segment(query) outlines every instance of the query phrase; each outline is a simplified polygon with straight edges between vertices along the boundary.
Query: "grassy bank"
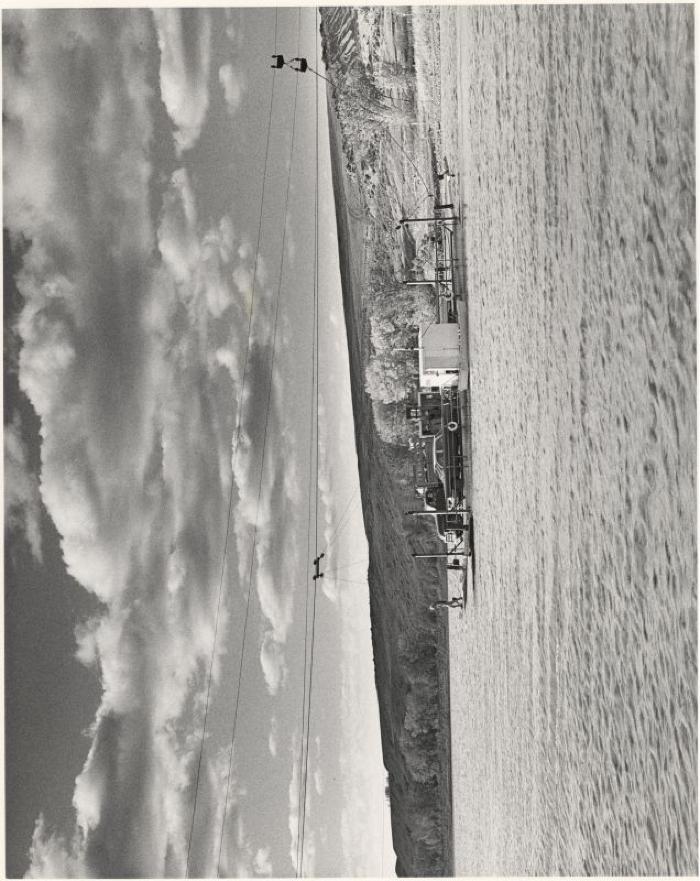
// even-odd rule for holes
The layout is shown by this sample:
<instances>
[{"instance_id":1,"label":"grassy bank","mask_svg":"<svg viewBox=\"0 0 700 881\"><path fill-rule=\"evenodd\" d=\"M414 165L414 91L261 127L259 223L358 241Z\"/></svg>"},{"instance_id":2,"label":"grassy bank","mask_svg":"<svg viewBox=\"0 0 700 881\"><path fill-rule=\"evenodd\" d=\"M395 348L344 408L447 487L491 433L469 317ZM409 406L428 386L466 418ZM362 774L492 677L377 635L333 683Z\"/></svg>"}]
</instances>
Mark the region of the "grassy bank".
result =
<instances>
[{"instance_id":1,"label":"grassy bank","mask_svg":"<svg viewBox=\"0 0 700 881\"><path fill-rule=\"evenodd\" d=\"M445 569L434 561L424 561L419 569L410 552L435 548L434 527L422 518L407 518L402 512L416 505L404 450L383 442L376 431L372 402L365 389L365 370L371 347L369 318L363 299L369 269L366 257L367 225L359 183L346 175L341 131L329 101L331 149L343 297L349 349L353 407L364 520L369 546L369 577L371 624L384 760L388 773L392 815L392 831L399 875L452 875L450 767L449 762L449 684L447 680L447 621L430 613L427 607L445 587Z\"/></svg>"}]
</instances>

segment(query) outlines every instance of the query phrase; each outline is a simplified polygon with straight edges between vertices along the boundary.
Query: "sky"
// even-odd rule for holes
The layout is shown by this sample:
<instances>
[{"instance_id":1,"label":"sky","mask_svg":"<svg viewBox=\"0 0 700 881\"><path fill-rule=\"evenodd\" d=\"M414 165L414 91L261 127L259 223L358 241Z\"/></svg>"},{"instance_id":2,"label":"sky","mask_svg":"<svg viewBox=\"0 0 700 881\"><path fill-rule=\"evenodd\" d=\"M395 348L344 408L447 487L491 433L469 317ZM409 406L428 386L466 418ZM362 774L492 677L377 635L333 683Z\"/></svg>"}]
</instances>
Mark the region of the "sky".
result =
<instances>
[{"instance_id":1,"label":"sky","mask_svg":"<svg viewBox=\"0 0 700 881\"><path fill-rule=\"evenodd\" d=\"M5 407L5 563L7 870L11 876L183 876L190 846L190 874L284 876L296 870L307 601L315 542L309 543L310 490L318 470L318 549L327 551L316 606L303 872L307 875L379 875L393 872L370 635L365 536L361 520L323 88L319 88L319 348L318 463L314 459L312 368L315 197L316 78L269 69L272 52L315 57L315 10L260 9L3 12ZM191 837L195 784L205 711L208 718ZM270 95L273 99L267 178L263 187Z\"/></svg>"}]
</instances>

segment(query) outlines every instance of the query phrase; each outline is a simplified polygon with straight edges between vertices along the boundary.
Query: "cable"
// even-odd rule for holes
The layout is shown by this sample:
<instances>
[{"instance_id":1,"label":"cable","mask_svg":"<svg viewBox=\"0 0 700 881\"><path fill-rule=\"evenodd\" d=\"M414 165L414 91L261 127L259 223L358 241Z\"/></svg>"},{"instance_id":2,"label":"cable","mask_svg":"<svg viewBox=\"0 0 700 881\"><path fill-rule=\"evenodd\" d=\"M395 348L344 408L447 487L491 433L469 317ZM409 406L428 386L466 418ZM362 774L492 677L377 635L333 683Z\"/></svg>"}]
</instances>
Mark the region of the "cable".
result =
<instances>
[{"instance_id":1,"label":"cable","mask_svg":"<svg viewBox=\"0 0 700 881\"><path fill-rule=\"evenodd\" d=\"M318 79L315 84L315 219L314 242L315 270L316 360L316 373L317 377L316 388L316 480L315 551L318 556L318 495L319 473L319 386L320 386L318 369L319 361L319 313L318 309L319 293L319 256L318 252L319 232L319 109L318 104L319 92ZM318 5L315 11L315 64L318 65Z\"/></svg>"},{"instance_id":2,"label":"cable","mask_svg":"<svg viewBox=\"0 0 700 881\"><path fill-rule=\"evenodd\" d=\"M334 85L331 80L330 80L325 76L313 68L308 65L307 69L318 77L326 81L330 85L334 88Z\"/></svg>"},{"instance_id":3,"label":"cable","mask_svg":"<svg viewBox=\"0 0 700 881\"><path fill-rule=\"evenodd\" d=\"M318 78L315 82L315 218L314 241L314 295L316 382L315 410L316 418L316 467L315 490L315 556L318 557L318 496L319 474L319 362L319 321L318 312L319 290L318 284L319 272L318 237L319 197L319 136ZM309 677L306 719L305 752L303 782L302 809L300 813L301 825L300 844L298 853L297 876L303 876L303 870L308 772L308 747L310 731L310 723L315 637L316 607L318 580L313 580L313 601L311 621L311 636L309 662ZM314 14L315 65L318 65L318 6ZM302 726L302 739L304 738Z\"/></svg>"},{"instance_id":4,"label":"cable","mask_svg":"<svg viewBox=\"0 0 700 881\"><path fill-rule=\"evenodd\" d=\"M304 659L302 713L302 729L300 745L301 749L299 764L298 823L297 828L297 846L295 870L298 876L300 861L299 851L301 836L300 832L302 804L302 780L303 752L307 686L308 645L309 623L308 611L309 601L309 591L308 572L305 567L306 574L305 610ZM314 289L314 307L312 311L311 399L309 426L309 471L311 472L313 461L314 419L314 384L316 380L315 363L315 347L316 293ZM312 485L309 479L308 505L307 512L307 556L311 557L311 533Z\"/></svg>"},{"instance_id":5,"label":"cable","mask_svg":"<svg viewBox=\"0 0 700 881\"><path fill-rule=\"evenodd\" d=\"M279 311L282 284L288 209L292 166L295 139L298 81L296 81L293 109L293 119L290 148L290 157L285 198L284 221L281 248L280 265L272 339L271 360L267 394L267 400L261 458L261 463L251 559L249 574L243 634L238 676L236 698L230 745L225 799L220 834L219 848L217 860L217 877L220 877L221 856L230 789L232 761L240 699L245 644L252 587L252 578L257 540L260 503L264 473L265 455L272 395L272 384L274 369Z\"/></svg>"},{"instance_id":6,"label":"cable","mask_svg":"<svg viewBox=\"0 0 700 881\"><path fill-rule=\"evenodd\" d=\"M306 579L305 602L304 661L303 676L302 719L300 742L299 771L299 783L297 813L297 842L296 849L295 872L298 878L301 866L300 848L301 844L301 816L303 808L303 795L304 739L307 693L308 644L309 630L309 590L308 571L305 566ZM309 484L307 514L307 554L310 558L311 550L312 488L311 475L314 453L314 388L318 380L316 365L316 333L317 299L316 277L314 268L313 298L312 302L311 351L311 398L309 412ZM299 53L299 42L296 49Z\"/></svg>"},{"instance_id":7,"label":"cable","mask_svg":"<svg viewBox=\"0 0 700 881\"><path fill-rule=\"evenodd\" d=\"M251 340L252 319L255 301L255 286L261 239L262 222L269 155L272 114L274 99L274 74L270 94L270 104L267 131L259 216L257 241L253 271L248 332L240 399L237 416L236 436L231 468L231 482L220 579L218 592L214 634L207 683L204 716L195 781L195 792L188 840L185 877L189 878L191 850L195 819L208 714L214 660L220 615L223 581L229 541L234 484L233 475L233 468L239 447L242 411ZM277 35L277 10L275 10L275 44Z\"/></svg>"}]
</instances>

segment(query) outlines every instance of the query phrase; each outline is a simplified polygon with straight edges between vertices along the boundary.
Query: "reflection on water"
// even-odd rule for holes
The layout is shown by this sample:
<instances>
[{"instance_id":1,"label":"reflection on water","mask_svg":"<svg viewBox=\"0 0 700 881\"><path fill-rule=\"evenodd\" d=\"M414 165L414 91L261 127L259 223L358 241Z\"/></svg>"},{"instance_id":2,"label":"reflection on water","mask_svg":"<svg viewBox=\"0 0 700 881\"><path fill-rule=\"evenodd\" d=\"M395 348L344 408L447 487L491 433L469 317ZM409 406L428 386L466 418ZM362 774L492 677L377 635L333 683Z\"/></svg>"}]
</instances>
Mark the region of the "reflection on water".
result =
<instances>
[{"instance_id":1,"label":"reflection on water","mask_svg":"<svg viewBox=\"0 0 700 881\"><path fill-rule=\"evenodd\" d=\"M697 873L696 355L692 7L568 7L460 9L462 140L461 152L472 364L477 559L475 596L464 616L452 618L456 873Z\"/></svg>"}]
</instances>

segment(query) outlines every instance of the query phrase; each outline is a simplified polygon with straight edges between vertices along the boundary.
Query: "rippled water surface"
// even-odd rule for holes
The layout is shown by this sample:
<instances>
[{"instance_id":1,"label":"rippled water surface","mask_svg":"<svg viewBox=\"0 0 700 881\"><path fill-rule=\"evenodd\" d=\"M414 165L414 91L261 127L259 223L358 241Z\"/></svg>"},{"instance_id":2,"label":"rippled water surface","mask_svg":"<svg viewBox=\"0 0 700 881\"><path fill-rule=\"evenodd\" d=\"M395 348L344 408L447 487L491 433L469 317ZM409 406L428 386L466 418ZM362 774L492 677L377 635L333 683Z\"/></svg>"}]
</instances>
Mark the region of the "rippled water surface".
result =
<instances>
[{"instance_id":1,"label":"rippled water surface","mask_svg":"<svg viewBox=\"0 0 700 881\"><path fill-rule=\"evenodd\" d=\"M460 156L469 301L475 457L476 593L464 615L451 619L456 851L456 873L697 873L696 349L692 7L587 7L474 8L457 11L459 46Z\"/></svg>"}]
</instances>

